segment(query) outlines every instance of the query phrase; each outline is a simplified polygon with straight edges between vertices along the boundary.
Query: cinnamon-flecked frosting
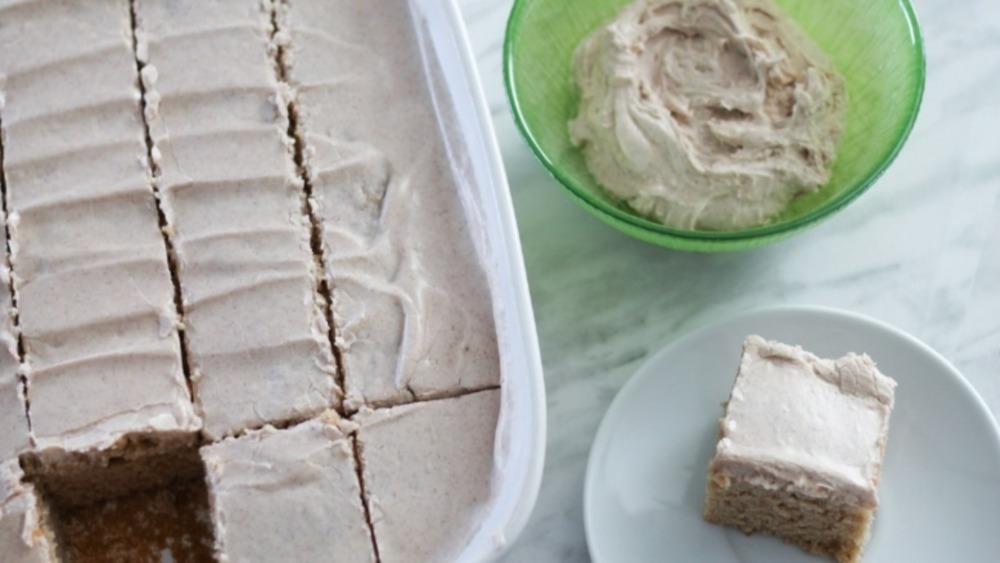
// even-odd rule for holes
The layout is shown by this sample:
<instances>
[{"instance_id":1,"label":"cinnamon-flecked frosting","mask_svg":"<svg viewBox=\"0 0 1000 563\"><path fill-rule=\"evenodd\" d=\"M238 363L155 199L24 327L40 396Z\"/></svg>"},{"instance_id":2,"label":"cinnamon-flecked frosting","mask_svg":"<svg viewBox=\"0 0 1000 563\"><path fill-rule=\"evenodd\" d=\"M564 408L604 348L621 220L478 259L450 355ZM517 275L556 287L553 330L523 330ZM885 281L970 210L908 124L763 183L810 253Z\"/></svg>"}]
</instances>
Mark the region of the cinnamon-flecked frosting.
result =
<instances>
[{"instance_id":1,"label":"cinnamon-flecked frosting","mask_svg":"<svg viewBox=\"0 0 1000 563\"><path fill-rule=\"evenodd\" d=\"M358 438L367 497L381 561L387 563L414 561L461 561L460 555L491 498L491 486L494 463L494 440L500 405L500 390L493 389L453 398L429 401L377 410L363 410L354 418L359 425Z\"/></svg>"},{"instance_id":2,"label":"cinnamon-flecked frosting","mask_svg":"<svg viewBox=\"0 0 1000 563\"><path fill-rule=\"evenodd\" d=\"M819 497L833 496L864 508L874 508L878 502L876 489L880 476L896 382L880 372L869 356L850 353L836 360L821 359L799 347L750 336L745 341L739 371L721 423L721 437L708 472L715 480L738 476L765 487L789 487L800 494Z\"/></svg>"},{"instance_id":3,"label":"cinnamon-flecked frosting","mask_svg":"<svg viewBox=\"0 0 1000 563\"><path fill-rule=\"evenodd\" d=\"M128 0L107 0L88 2L4 2L0 30L0 121L3 127L4 167L13 286L17 300L32 430L38 449L81 451L109 447L127 434L147 432L194 432L200 428L182 370L175 305L164 240L159 229L141 118Z\"/></svg>"},{"instance_id":4,"label":"cinnamon-flecked frosting","mask_svg":"<svg viewBox=\"0 0 1000 563\"><path fill-rule=\"evenodd\" d=\"M146 88L146 118L150 126L163 209L176 250L191 374L196 404L207 435L216 438L269 423L306 418L338 404L339 397L327 323L316 290L317 268L310 246L310 224L305 208L305 193L293 159L291 140L288 136L287 97L278 82L269 42L270 15L258 3L241 0L177 1L140 0L136 2L138 55L145 65L141 74Z\"/></svg>"},{"instance_id":5,"label":"cinnamon-flecked frosting","mask_svg":"<svg viewBox=\"0 0 1000 563\"><path fill-rule=\"evenodd\" d=\"M405 1L297 0L279 8L283 32L276 39L285 45L289 81L296 90L307 163L313 186L315 212L321 228L328 277L333 291L333 315L343 362L347 406L386 405L487 387L499 384L499 359L489 285L472 241L469 224L441 136L410 11Z\"/></svg>"},{"instance_id":6,"label":"cinnamon-flecked frosting","mask_svg":"<svg viewBox=\"0 0 1000 563\"><path fill-rule=\"evenodd\" d=\"M0 212L0 339L0 465L14 459L30 446L28 422L22 387L19 377L19 363L17 355L17 336L13 318L14 313L10 289L10 272L7 259L7 242L4 217Z\"/></svg>"},{"instance_id":7,"label":"cinnamon-flecked frosting","mask_svg":"<svg viewBox=\"0 0 1000 563\"><path fill-rule=\"evenodd\" d=\"M46 507L66 515L84 488L99 503L122 507L121 497L89 485L130 485L158 471L186 490L203 461L211 518L219 560L376 561L406 561L461 553L491 505L497 460L494 444L500 408L500 364L490 287L476 243L481 238L453 173L431 96L408 0L332 1L159 0L0 0L0 101L12 269L0 295L0 464L13 460L0 480L0 560L48 560L51 529L64 549L73 533L87 535L95 551L114 549L100 534L45 522ZM320 280L329 281L349 401L341 400ZM129 508L99 518L101 526L145 503L141 494L128 497ZM144 542L142 526L118 531ZM17 336L23 336L24 358L18 367ZM27 380L28 401L23 400L19 366ZM47 451L51 465L36 464L34 457ZM20 327L10 320L17 300ZM96 518L73 512L87 526ZM313 250L322 241L323 264Z\"/></svg>"},{"instance_id":8,"label":"cinnamon-flecked frosting","mask_svg":"<svg viewBox=\"0 0 1000 563\"><path fill-rule=\"evenodd\" d=\"M320 417L287 429L276 429L271 426L201 448L202 457L205 462L216 542L216 552L220 561L344 561L357 562L376 561L363 507L351 439L344 434L354 428L331 411Z\"/></svg>"},{"instance_id":9,"label":"cinnamon-flecked frosting","mask_svg":"<svg viewBox=\"0 0 1000 563\"><path fill-rule=\"evenodd\" d=\"M581 42L574 55L573 70L581 98L579 113L569 124L572 142L582 148L591 173L607 190L642 215L670 226L688 229L733 230L762 224L776 217L798 194L814 191L827 182L844 122L847 99L843 80L820 49L770 0L637 0Z\"/></svg>"}]
</instances>

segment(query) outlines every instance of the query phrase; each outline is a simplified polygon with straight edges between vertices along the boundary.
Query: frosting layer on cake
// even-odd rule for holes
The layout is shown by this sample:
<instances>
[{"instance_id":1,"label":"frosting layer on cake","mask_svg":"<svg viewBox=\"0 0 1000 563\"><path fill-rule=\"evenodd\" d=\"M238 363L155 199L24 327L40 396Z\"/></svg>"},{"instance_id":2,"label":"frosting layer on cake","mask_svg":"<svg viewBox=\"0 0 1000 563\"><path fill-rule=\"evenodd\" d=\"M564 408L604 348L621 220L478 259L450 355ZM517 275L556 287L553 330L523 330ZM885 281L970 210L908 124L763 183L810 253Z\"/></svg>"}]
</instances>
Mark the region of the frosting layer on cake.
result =
<instances>
[{"instance_id":1,"label":"frosting layer on cake","mask_svg":"<svg viewBox=\"0 0 1000 563\"><path fill-rule=\"evenodd\" d=\"M164 210L176 249L190 365L198 409L204 418L206 435L215 438L268 423L307 418L336 404L339 397L327 325L316 290L316 269L309 242L310 225L304 210L304 191L291 154L286 105L268 49L270 16L258 3L239 0L165 2L142 0L137 1L139 56L145 58L146 114L155 147Z\"/></svg>"},{"instance_id":2,"label":"frosting layer on cake","mask_svg":"<svg viewBox=\"0 0 1000 563\"><path fill-rule=\"evenodd\" d=\"M29 447L29 428L21 383L19 379L19 361L17 355L17 334L13 319L14 312L10 287L10 271L8 266L6 229L4 215L0 213L0 339L0 464L6 463Z\"/></svg>"},{"instance_id":3,"label":"frosting layer on cake","mask_svg":"<svg viewBox=\"0 0 1000 563\"><path fill-rule=\"evenodd\" d=\"M467 218L441 139L407 2L357 2L350 0L296 0L282 7L279 41L285 45L289 82L296 88L302 136L313 190L315 213L321 228L326 273L333 292L333 314L343 361L347 402L352 409L365 404L386 405L498 385L499 365L491 301L485 276L472 244Z\"/></svg>"},{"instance_id":4,"label":"frosting layer on cake","mask_svg":"<svg viewBox=\"0 0 1000 563\"><path fill-rule=\"evenodd\" d=\"M39 449L85 450L105 448L131 432L196 431L201 425L194 413L182 369L173 291L148 168L132 47L129 6L126 0L99 0L84 2L3 2L0 31L0 85L5 103L0 111L3 130L5 183L14 288L24 346L33 434Z\"/></svg>"},{"instance_id":5,"label":"frosting layer on cake","mask_svg":"<svg viewBox=\"0 0 1000 563\"><path fill-rule=\"evenodd\" d=\"M201 452L206 465L216 536L217 555L220 561L376 561L363 507L351 440L341 429L338 416L332 412L284 431L269 427L204 447Z\"/></svg>"},{"instance_id":6,"label":"frosting layer on cake","mask_svg":"<svg viewBox=\"0 0 1000 563\"><path fill-rule=\"evenodd\" d=\"M740 369L721 423L721 437L709 472L714 475L740 475L756 485L787 486L806 496L840 497L856 505L872 508L877 505L876 487L879 479L896 382L878 371L873 361L866 355L849 354L837 360L821 359L799 347L765 340L757 335L746 338Z\"/></svg>"},{"instance_id":7,"label":"frosting layer on cake","mask_svg":"<svg viewBox=\"0 0 1000 563\"><path fill-rule=\"evenodd\" d=\"M456 182L431 97L408 1L104 0L74 2L0 1L0 75L5 210L11 235L11 272L0 291L0 464L12 460L0 488L0 559L46 560L88 557L206 559L207 530L189 531L184 523L211 521L219 560L377 560L445 559L460 553L492 499L495 436L500 407L500 365L489 285L472 237L461 182ZM336 361L341 360L348 400L342 402Z\"/></svg>"},{"instance_id":8,"label":"frosting layer on cake","mask_svg":"<svg viewBox=\"0 0 1000 563\"><path fill-rule=\"evenodd\" d=\"M362 410L355 418L359 425L358 438L368 503L381 561L387 563L411 561L451 561L457 558L473 530L470 523L478 521L482 509L491 497L491 480L494 461L494 439L500 405L500 390L493 389L448 399L430 401L378 410Z\"/></svg>"}]
</instances>

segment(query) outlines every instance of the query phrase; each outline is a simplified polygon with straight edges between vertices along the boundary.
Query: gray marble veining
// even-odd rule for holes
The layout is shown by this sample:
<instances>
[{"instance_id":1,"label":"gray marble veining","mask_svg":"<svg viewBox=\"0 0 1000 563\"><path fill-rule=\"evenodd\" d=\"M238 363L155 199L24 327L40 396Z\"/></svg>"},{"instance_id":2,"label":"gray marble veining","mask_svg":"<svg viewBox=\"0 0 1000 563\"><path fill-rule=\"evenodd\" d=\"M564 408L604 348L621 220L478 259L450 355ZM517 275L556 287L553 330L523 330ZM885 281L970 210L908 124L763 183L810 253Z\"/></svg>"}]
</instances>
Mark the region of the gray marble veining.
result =
<instances>
[{"instance_id":1,"label":"gray marble veining","mask_svg":"<svg viewBox=\"0 0 1000 563\"><path fill-rule=\"evenodd\" d=\"M599 422L615 393L648 356L686 331L713 318L766 305L809 304L832 306L871 315L916 335L951 360L979 392L996 417L1000 413L1000 41L1000 13L994 0L913 0L924 32L928 63L927 87L919 120L902 154L873 188L843 212L818 227L788 241L746 253L719 255L687 254L660 249L629 238L597 222L571 201L533 158L513 124L502 83L502 42L511 0L460 0L510 179L537 320L548 395L549 432L544 479L532 521L505 558L508 562L588 561L582 514L583 478L589 449Z\"/></svg>"}]
</instances>

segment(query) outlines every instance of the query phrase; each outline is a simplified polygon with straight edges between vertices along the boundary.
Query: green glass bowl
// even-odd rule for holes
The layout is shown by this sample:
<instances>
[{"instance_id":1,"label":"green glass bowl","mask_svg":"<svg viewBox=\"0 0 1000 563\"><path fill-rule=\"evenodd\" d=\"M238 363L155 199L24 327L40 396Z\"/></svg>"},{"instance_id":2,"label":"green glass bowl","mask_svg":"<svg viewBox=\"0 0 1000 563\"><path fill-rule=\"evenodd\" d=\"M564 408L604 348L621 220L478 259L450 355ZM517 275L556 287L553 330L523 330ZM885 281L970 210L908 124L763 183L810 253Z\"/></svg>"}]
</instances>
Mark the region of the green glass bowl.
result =
<instances>
[{"instance_id":1,"label":"green glass bowl","mask_svg":"<svg viewBox=\"0 0 1000 563\"><path fill-rule=\"evenodd\" d=\"M908 0L775 0L826 52L845 79L849 98L846 125L829 183L817 192L797 198L779 217L764 226L732 231L708 231L671 228L641 217L605 192L589 172L581 151L570 143L567 123L577 113L579 97L572 79L571 59L575 47L590 32L613 17L632 0L515 0L508 22L504 48L504 78L510 105L518 126L536 156L579 204L604 222L636 238L667 247L698 252L744 250L786 238L820 222L856 199L885 171L901 149L916 119L924 89L925 63L923 44L914 10Z\"/></svg>"}]
</instances>

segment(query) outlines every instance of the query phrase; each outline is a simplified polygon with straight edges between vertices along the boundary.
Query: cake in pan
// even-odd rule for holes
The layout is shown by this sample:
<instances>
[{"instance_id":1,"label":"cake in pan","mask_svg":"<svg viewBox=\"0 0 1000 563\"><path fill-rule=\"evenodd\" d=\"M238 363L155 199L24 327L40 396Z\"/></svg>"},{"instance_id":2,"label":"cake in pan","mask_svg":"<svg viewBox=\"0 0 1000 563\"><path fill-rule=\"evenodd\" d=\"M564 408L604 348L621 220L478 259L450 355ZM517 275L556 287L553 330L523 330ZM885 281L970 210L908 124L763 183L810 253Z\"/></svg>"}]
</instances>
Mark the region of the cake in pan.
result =
<instances>
[{"instance_id":1,"label":"cake in pan","mask_svg":"<svg viewBox=\"0 0 1000 563\"><path fill-rule=\"evenodd\" d=\"M0 551L3 561L311 560L333 555L350 561L405 561L418 549L421 560L449 559L463 547L490 497L496 427L500 409L500 366L491 294L440 132L407 2L333 0L0 0L0 113L5 275L0 286L0 500ZM405 545L413 533L425 538L418 546Z\"/></svg>"}]
</instances>

